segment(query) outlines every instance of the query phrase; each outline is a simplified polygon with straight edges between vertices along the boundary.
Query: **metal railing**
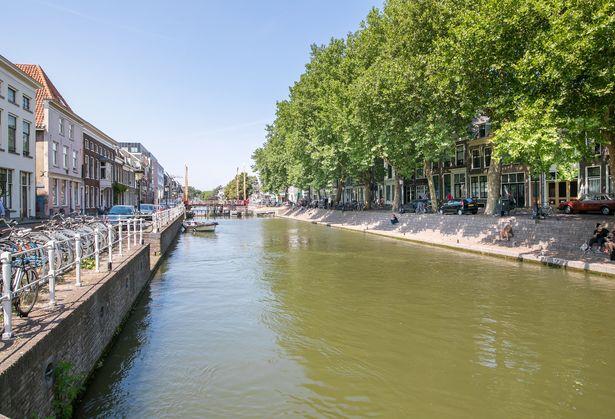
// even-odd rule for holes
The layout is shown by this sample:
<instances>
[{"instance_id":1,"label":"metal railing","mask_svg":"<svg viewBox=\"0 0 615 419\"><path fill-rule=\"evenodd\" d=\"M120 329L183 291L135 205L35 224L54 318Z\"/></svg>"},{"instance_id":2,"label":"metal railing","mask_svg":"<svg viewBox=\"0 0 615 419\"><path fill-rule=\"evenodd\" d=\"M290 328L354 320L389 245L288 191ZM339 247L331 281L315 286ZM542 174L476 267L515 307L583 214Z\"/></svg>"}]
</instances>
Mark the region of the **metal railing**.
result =
<instances>
[{"instance_id":1,"label":"metal railing","mask_svg":"<svg viewBox=\"0 0 615 419\"><path fill-rule=\"evenodd\" d=\"M140 218L119 219L114 223L98 224L91 233L84 233L77 230L66 230L67 239L51 240L41 246L34 245L27 249L15 252L4 251L0 255L0 262L2 269L2 293L0 297L3 317L3 329L2 340L13 339L13 306L19 309L20 299L30 293L34 293L34 304L41 288L48 285L49 297L49 306L56 307L56 281L58 277L71 271L75 270L75 286L82 286L82 262L86 259L93 259L95 272L100 272L102 259L106 258L107 268L111 272L114 258L122 257L125 252L143 244L144 219Z\"/></svg>"},{"instance_id":2,"label":"metal railing","mask_svg":"<svg viewBox=\"0 0 615 419\"><path fill-rule=\"evenodd\" d=\"M185 208L183 204L173 207L166 210L156 212L152 214L153 231L157 233L161 231L164 227L174 222L178 217L183 216L185 212Z\"/></svg>"}]
</instances>

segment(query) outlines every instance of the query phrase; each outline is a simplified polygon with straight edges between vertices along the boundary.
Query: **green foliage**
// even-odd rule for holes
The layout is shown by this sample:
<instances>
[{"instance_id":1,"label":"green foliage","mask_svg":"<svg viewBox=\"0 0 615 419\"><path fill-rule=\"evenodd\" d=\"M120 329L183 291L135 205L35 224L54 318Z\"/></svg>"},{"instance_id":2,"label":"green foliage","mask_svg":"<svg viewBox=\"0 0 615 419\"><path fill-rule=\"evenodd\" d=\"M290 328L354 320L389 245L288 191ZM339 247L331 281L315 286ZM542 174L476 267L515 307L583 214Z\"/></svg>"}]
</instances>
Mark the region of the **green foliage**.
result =
<instances>
[{"instance_id":1,"label":"green foliage","mask_svg":"<svg viewBox=\"0 0 615 419\"><path fill-rule=\"evenodd\" d=\"M84 379L83 375L77 375L72 373L73 367L70 363L63 361L58 363L54 370L54 377L53 394L54 392L53 406L56 418L71 418L73 415L73 406L74 402L83 389L83 385Z\"/></svg>"},{"instance_id":2,"label":"green foliage","mask_svg":"<svg viewBox=\"0 0 615 419\"><path fill-rule=\"evenodd\" d=\"M81 268L84 269L91 270L95 269L95 259L91 257L87 258L85 258L81 259Z\"/></svg>"},{"instance_id":3,"label":"green foliage","mask_svg":"<svg viewBox=\"0 0 615 419\"><path fill-rule=\"evenodd\" d=\"M249 176L244 172L239 172L224 188L224 194L225 198L230 200L241 199L248 199L254 190L257 183L257 178L254 176ZM246 175L245 179L246 187L246 197L243 196L244 178L244 174ZM239 192L239 198L237 193L237 189Z\"/></svg>"},{"instance_id":4,"label":"green foliage","mask_svg":"<svg viewBox=\"0 0 615 419\"><path fill-rule=\"evenodd\" d=\"M280 192L289 186L325 188L347 179L364 182L383 179L374 175L375 162L383 160L393 165L398 175L409 176L416 167L428 167L427 162L441 160L451 154L456 141L473 136L469 126L472 118L482 115L489 117L491 122L494 161L523 163L535 172L547 171L554 164L563 174L588 151L587 139L598 141L615 150L615 2L604 0L577 2L555 0L388 0L382 10L372 9L357 31L342 39L333 39L326 45L312 46L310 58L304 72L290 89L289 98L278 103L275 121L268 127L266 143L254 152L254 168L259 174L265 191Z\"/></svg>"}]
</instances>

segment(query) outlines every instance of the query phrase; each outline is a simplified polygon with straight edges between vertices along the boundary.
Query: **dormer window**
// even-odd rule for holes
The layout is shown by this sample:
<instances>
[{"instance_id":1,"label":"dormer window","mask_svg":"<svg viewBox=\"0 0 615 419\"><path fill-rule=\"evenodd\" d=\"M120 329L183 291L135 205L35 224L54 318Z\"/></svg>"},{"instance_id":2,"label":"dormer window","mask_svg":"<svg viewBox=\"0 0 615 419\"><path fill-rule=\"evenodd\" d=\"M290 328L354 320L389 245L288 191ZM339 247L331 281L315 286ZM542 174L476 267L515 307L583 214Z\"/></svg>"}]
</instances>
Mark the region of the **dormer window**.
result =
<instances>
[{"instance_id":1,"label":"dormer window","mask_svg":"<svg viewBox=\"0 0 615 419\"><path fill-rule=\"evenodd\" d=\"M481 124L478 127L478 137L480 138L484 138L489 136L490 134L491 124L488 122Z\"/></svg>"}]
</instances>

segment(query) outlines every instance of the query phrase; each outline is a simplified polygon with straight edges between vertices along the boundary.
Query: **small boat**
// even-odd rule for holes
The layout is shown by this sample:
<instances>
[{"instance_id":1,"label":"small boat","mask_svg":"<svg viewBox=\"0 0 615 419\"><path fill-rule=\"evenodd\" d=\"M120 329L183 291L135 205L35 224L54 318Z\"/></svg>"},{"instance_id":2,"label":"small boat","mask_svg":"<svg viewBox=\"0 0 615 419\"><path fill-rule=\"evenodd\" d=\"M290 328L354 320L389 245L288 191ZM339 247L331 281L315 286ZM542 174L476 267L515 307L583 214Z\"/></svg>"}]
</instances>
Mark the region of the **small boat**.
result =
<instances>
[{"instance_id":1,"label":"small boat","mask_svg":"<svg viewBox=\"0 0 615 419\"><path fill-rule=\"evenodd\" d=\"M199 232L214 232L216 227L219 224L216 222L204 222L193 220L187 220L183 222L184 231Z\"/></svg>"}]
</instances>

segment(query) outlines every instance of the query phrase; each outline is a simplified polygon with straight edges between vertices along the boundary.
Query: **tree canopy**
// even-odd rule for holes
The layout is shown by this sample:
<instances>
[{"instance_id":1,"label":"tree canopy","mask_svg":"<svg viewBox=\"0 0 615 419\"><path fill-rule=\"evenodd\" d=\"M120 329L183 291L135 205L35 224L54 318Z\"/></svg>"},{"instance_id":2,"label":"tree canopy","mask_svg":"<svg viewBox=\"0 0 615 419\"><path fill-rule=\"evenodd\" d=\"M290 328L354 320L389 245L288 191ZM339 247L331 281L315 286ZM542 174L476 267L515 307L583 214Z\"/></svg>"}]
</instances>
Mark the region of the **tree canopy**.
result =
<instances>
[{"instance_id":1,"label":"tree canopy","mask_svg":"<svg viewBox=\"0 0 615 419\"><path fill-rule=\"evenodd\" d=\"M428 174L431 162L440 161L453 154L456 141L474 136L470 125L474 117L487 117L491 120L493 152L488 176L490 180L488 209L499 195L499 170L501 164L516 163L525 165L535 173L547 171L555 164L563 174L588 151L588 143L599 141L615 154L615 49L615 3L608 0L591 0L580 2L560 0L388 0L382 10L373 9L355 31L343 39L331 39L326 45L313 45L304 72L290 89L288 98L277 103L276 119L268 126L265 144L254 152L254 168L259 174L265 191L280 192L292 185L302 188L337 188L349 181L368 186L377 179L375 167L383 161L392 165L398 178L411 176L421 166ZM395 202L399 203L399 191L396 187Z\"/></svg>"}]
</instances>

